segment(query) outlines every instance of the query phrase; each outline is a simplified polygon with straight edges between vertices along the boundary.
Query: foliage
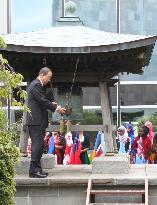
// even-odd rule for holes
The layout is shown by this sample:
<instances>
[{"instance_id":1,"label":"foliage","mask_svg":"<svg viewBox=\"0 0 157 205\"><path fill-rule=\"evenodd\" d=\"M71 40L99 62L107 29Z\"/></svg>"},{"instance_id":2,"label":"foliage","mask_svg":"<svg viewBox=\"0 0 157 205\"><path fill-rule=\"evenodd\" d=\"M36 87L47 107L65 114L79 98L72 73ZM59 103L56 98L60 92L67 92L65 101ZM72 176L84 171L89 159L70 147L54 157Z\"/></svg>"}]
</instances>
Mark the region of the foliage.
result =
<instances>
[{"instance_id":1,"label":"foliage","mask_svg":"<svg viewBox=\"0 0 157 205\"><path fill-rule=\"evenodd\" d=\"M13 143L15 139L16 135L16 126L10 127L8 127L8 122L6 114L7 113L2 110L2 100L12 99L14 105L22 106L27 107L22 103L23 99L26 99L26 92L20 89L20 85L24 77L20 74L15 72L8 63L6 59L5 60L1 54L0 55L0 107L0 205L13 205L14 203L14 194L16 189L15 188L16 186L14 178L15 174L15 167L18 160L19 153L18 149L14 143ZM13 101L12 97L12 93L11 91L15 88L19 88L19 96L22 101L18 102L14 99ZM0 36L0 47L6 47L6 45L2 38Z\"/></svg>"},{"instance_id":2,"label":"foliage","mask_svg":"<svg viewBox=\"0 0 157 205\"><path fill-rule=\"evenodd\" d=\"M92 112L84 111L83 114L84 121L83 122L84 124L88 124L93 125L91 124L95 125L102 124L102 115L96 112Z\"/></svg>"},{"instance_id":3,"label":"foliage","mask_svg":"<svg viewBox=\"0 0 157 205\"><path fill-rule=\"evenodd\" d=\"M21 125L22 121L22 120L19 121L10 125L11 136L10 134L12 142L12 143L18 147L19 146L20 138L20 133L19 126Z\"/></svg>"},{"instance_id":4,"label":"foliage","mask_svg":"<svg viewBox=\"0 0 157 205\"><path fill-rule=\"evenodd\" d=\"M152 122L153 126L154 133L155 132L157 132L157 113L155 113L150 116L151 117L144 118L137 122L139 123L137 125L138 129L145 124L146 121L148 121Z\"/></svg>"},{"instance_id":5,"label":"foliage","mask_svg":"<svg viewBox=\"0 0 157 205\"><path fill-rule=\"evenodd\" d=\"M13 178L15 175L15 166L18 160L18 155L19 155L17 147L13 144L12 139L12 130L7 130L6 123L7 121L5 111L4 113L1 109L0 112L0 177L0 188L1 186L0 195L0 204L6 205L10 205L14 204L13 200L15 191L15 182L13 179Z\"/></svg>"}]
</instances>

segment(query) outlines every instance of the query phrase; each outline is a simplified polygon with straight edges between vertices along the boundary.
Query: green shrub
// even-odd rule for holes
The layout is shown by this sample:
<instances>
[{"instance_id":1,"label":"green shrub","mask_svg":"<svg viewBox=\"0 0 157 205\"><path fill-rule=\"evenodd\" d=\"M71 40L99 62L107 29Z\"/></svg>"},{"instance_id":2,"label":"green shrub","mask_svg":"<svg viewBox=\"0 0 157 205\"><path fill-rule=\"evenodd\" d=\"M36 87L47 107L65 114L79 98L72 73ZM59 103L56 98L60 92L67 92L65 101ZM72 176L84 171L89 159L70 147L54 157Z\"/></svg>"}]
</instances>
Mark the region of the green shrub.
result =
<instances>
[{"instance_id":1,"label":"green shrub","mask_svg":"<svg viewBox=\"0 0 157 205\"><path fill-rule=\"evenodd\" d=\"M4 122L6 123L7 122L6 115L1 109L0 112L0 204L3 205L10 205L14 204L13 200L15 191L15 182L13 178L14 178L15 174L15 166L18 160L19 153L17 148L16 145L13 144L12 137L12 129L8 130L6 124L4 124Z\"/></svg>"},{"instance_id":2,"label":"green shrub","mask_svg":"<svg viewBox=\"0 0 157 205\"><path fill-rule=\"evenodd\" d=\"M7 113L2 110L2 100L0 100L0 205L13 205L14 203L14 196L16 189L16 184L14 179L15 173L15 168L16 164L18 161L19 153L18 149L15 144L16 132L16 127L10 127L8 121L7 123L7 118L6 114ZM21 83L23 79L22 75L14 72L12 68L9 65L6 59L3 58L1 54L0 55L0 84L1 82L0 89L0 99L6 100L7 98L12 99L12 92L11 92L13 88L18 88ZM21 90L19 87L19 95L20 99L26 98L26 92ZM5 47L6 45L0 36L0 47ZM14 105L23 106L23 104L14 100ZM23 108L26 108L25 104Z\"/></svg>"},{"instance_id":3,"label":"green shrub","mask_svg":"<svg viewBox=\"0 0 157 205\"><path fill-rule=\"evenodd\" d=\"M91 111L90 112L88 111L84 111L83 113L83 117L84 121L83 119L83 124L97 125L102 124L102 117L101 113L99 113Z\"/></svg>"}]
</instances>

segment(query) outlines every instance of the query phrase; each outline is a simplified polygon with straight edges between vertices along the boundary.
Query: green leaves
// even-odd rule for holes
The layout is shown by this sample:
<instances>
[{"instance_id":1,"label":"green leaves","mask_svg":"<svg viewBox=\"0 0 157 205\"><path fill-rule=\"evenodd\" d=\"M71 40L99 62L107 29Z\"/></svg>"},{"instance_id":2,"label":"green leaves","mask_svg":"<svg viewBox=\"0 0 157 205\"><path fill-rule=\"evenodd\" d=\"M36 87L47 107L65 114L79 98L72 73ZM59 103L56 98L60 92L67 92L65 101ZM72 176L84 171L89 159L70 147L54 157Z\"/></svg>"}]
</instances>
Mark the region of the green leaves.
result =
<instances>
[{"instance_id":1,"label":"green leaves","mask_svg":"<svg viewBox=\"0 0 157 205\"><path fill-rule=\"evenodd\" d=\"M137 125L138 129L145 124L146 121L150 121L152 123L153 127L153 131L156 132L157 132L157 113L152 114L150 117L144 118L143 118L140 120L139 120Z\"/></svg>"},{"instance_id":2,"label":"green leaves","mask_svg":"<svg viewBox=\"0 0 157 205\"><path fill-rule=\"evenodd\" d=\"M2 100L6 101L8 98L12 100L12 105L17 106L24 107L24 109L27 109L27 106L23 103L24 101L27 97L27 93L20 88L21 82L22 84L23 77L20 73L15 73L11 67L9 65L7 60L3 58L3 57L0 53L0 205L14 205L14 194L16 190L16 186L14 178L15 174L15 167L18 161L19 157L19 151L18 149L13 142L14 141L16 140L17 136L17 129L16 125L9 128L8 130L6 111L5 113L2 109ZM18 102L14 99L12 97L12 90L16 88L17 89L19 89L18 94L20 98L20 102ZM6 44L0 36L0 47L5 48Z\"/></svg>"},{"instance_id":3,"label":"green leaves","mask_svg":"<svg viewBox=\"0 0 157 205\"><path fill-rule=\"evenodd\" d=\"M6 48L7 46L2 37L0 35L0 47L2 48Z\"/></svg>"},{"instance_id":4,"label":"green leaves","mask_svg":"<svg viewBox=\"0 0 157 205\"><path fill-rule=\"evenodd\" d=\"M15 166L18 161L19 152L17 148L12 142L12 132L10 131L4 131L0 130L0 188L1 186L0 194L3 196L0 196L0 204L7 205L13 205L14 203L14 197L15 189L16 185L14 180L15 172ZM4 116L2 115L1 114L1 110L0 112L0 116Z\"/></svg>"},{"instance_id":5,"label":"green leaves","mask_svg":"<svg viewBox=\"0 0 157 205\"><path fill-rule=\"evenodd\" d=\"M17 148L13 143L13 137L14 137L12 128L9 130L7 130L7 120L6 115L4 111L0 110L0 188L1 186L0 195L0 205L13 205L14 203L14 197L15 189L16 185L14 180L15 172L15 167L18 161L19 153L18 149Z\"/></svg>"}]
</instances>

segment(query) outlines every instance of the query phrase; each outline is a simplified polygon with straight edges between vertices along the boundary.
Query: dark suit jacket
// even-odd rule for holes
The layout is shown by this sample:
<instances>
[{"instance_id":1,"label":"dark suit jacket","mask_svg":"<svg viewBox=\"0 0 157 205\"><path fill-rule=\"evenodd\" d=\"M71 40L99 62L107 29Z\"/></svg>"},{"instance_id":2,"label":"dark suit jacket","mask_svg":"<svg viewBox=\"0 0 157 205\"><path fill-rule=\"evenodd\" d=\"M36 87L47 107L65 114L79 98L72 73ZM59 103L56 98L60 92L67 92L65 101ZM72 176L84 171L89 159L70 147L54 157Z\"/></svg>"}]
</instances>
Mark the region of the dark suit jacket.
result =
<instances>
[{"instance_id":1,"label":"dark suit jacket","mask_svg":"<svg viewBox=\"0 0 157 205\"><path fill-rule=\"evenodd\" d=\"M30 126L31 125L38 125L43 126L46 128L48 125L48 114L47 109L51 110L53 112L55 111L57 106L52 104L52 102L47 99L46 100L45 90L40 81L38 80L40 79L34 79L30 84L27 91L28 95L28 106L31 112L29 113L27 113L26 125Z\"/></svg>"}]
</instances>

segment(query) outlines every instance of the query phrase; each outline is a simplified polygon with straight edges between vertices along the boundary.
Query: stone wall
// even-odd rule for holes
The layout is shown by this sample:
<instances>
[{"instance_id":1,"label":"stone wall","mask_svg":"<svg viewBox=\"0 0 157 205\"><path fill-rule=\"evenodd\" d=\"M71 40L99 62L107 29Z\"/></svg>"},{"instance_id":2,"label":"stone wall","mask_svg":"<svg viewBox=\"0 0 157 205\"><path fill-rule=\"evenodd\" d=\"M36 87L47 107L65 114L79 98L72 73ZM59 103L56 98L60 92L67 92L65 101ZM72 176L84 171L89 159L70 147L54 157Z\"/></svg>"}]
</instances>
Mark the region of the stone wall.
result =
<instances>
[{"instance_id":1,"label":"stone wall","mask_svg":"<svg viewBox=\"0 0 157 205\"><path fill-rule=\"evenodd\" d=\"M87 184L85 185L78 185L76 184L72 186L64 185L63 187L62 185L52 186L23 186L17 187L17 192L15 197L15 201L16 205L54 205L52 204L59 205L67 204L70 205L83 205L85 204L86 196ZM133 196L129 195L131 196L107 196L109 197L96 196L95 201L96 202L101 203L99 202L116 203L120 202L125 203L142 203L142 197L140 196ZM149 205L156 205L157 203L157 186L150 186L149 189ZM140 186L109 186L106 188L113 189L135 189L133 188L139 189L143 187L139 185ZM101 189L106 189L105 185L104 187L101 187ZM97 188L99 187L94 187Z\"/></svg>"},{"instance_id":2,"label":"stone wall","mask_svg":"<svg viewBox=\"0 0 157 205\"><path fill-rule=\"evenodd\" d=\"M16 205L61 205L65 204L70 205L81 205L85 204L85 193L86 187L84 186L76 186L78 185L72 186L62 186L59 185L55 186L38 186L18 187L17 189L17 193L15 197L15 199Z\"/></svg>"},{"instance_id":3,"label":"stone wall","mask_svg":"<svg viewBox=\"0 0 157 205\"><path fill-rule=\"evenodd\" d=\"M29 178L28 174L19 174L15 177L17 186L17 191L15 197L16 205L61 205L65 204L72 205L84 205L86 198L86 192L88 184L88 180L92 178L92 189L110 190L114 189L116 190L121 189L125 190L136 189L144 189L145 180L147 177L148 181L149 205L157 205L157 174L156 172L157 168L157 164L137 165L130 165L129 168L123 166L123 169L128 169L128 173L122 171L122 155L120 155L119 162L117 159L117 166L111 164L109 168L109 163L115 163L115 161L118 156L104 156L94 159L92 165L58 165L51 169L49 169L49 177L41 179L33 178ZM96 202L115 202L142 203L142 195L131 195L129 192L129 196L108 196L96 196ZM128 163L126 160L126 165ZM106 166L103 164L106 163ZM127 157L123 155L123 157Z\"/></svg>"}]
</instances>

